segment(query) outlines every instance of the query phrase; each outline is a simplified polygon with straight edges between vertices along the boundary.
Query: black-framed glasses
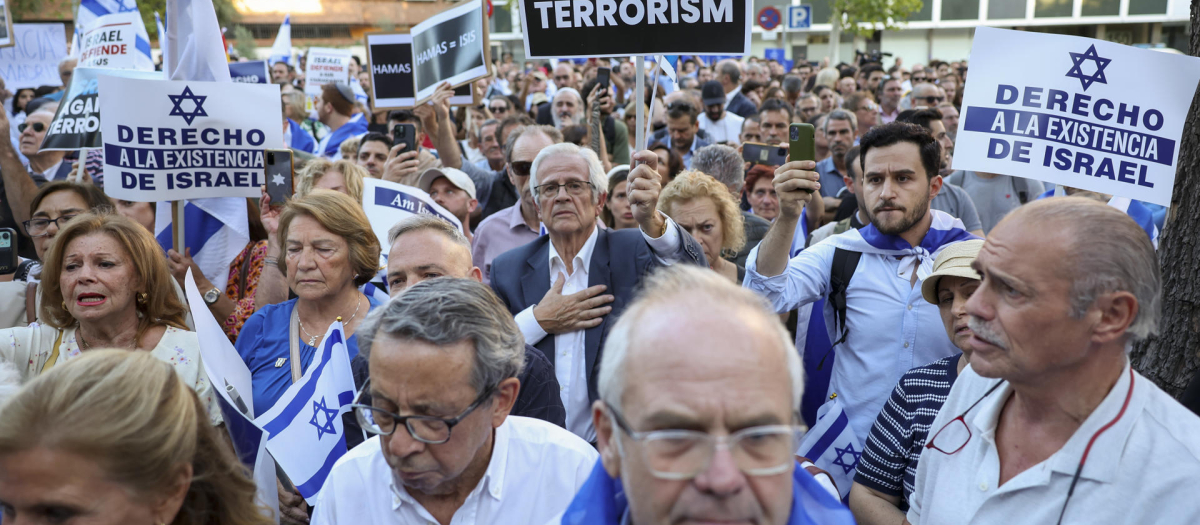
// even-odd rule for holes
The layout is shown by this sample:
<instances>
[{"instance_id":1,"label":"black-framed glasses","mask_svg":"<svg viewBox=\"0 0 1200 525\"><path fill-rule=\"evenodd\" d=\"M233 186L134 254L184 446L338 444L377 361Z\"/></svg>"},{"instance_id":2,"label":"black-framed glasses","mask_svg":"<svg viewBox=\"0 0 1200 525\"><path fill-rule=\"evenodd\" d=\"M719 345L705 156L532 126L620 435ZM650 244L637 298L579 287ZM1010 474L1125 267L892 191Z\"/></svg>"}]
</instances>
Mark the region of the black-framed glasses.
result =
<instances>
[{"instance_id":1,"label":"black-framed glasses","mask_svg":"<svg viewBox=\"0 0 1200 525\"><path fill-rule=\"evenodd\" d=\"M952 455L962 450L968 443L972 436L969 426L965 421L965 416L974 408L1003 384L1005 380L1000 380L983 395L963 412L945 425L927 441L924 448L933 449L948 455Z\"/></svg>"},{"instance_id":2,"label":"black-framed glasses","mask_svg":"<svg viewBox=\"0 0 1200 525\"><path fill-rule=\"evenodd\" d=\"M502 104L495 106L489 106L490 111L494 113L503 113L509 110L508 106Z\"/></svg>"},{"instance_id":3,"label":"black-framed glasses","mask_svg":"<svg viewBox=\"0 0 1200 525\"><path fill-rule=\"evenodd\" d=\"M61 229L71 220L79 214L70 214L61 216L55 219L37 218L27 220L22 223L26 230L27 234L31 237L41 237L47 235L46 231L50 224L54 224Z\"/></svg>"},{"instance_id":4,"label":"black-framed glasses","mask_svg":"<svg viewBox=\"0 0 1200 525\"><path fill-rule=\"evenodd\" d=\"M513 173L517 176L526 177L530 175L532 164L532 162L526 161L514 161L510 163Z\"/></svg>"},{"instance_id":5,"label":"black-framed glasses","mask_svg":"<svg viewBox=\"0 0 1200 525\"><path fill-rule=\"evenodd\" d=\"M926 101L929 105L938 104L944 101L946 97L940 96L927 96L923 97L916 97L917 100L922 100Z\"/></svg>"},{"instance_id":6,"label":"black-framed glasses","mask_svg":"<svg viewBox=\"0 0 1200 525\"><path fill-rule=\"evenodd\" d=\"M561 188L565 188L568 195L575 196L580 196L594 187L589 181L570 181L562 184L550 183L537 186L533 189L540 198L551 198L558 195Z\"/></svg>"},{"instance_id":7,"label":"black-framed glasses","mask_svg":"<svg viewBox=\"0 0 1200 525\"><path fill-rule=\"evenodd\" d=\"M33 131L37 133L40 133L46 130L46 125L40 122L34 122L32 123L26 122L19 124L17 128L19 133L23 133L27 128L32 127Z\"/></svg>"},{"instance_id":8,"label":"black-framed glasses","mask_svg":"<svg viewBox=\"0 0 1200 525\"><path fill-rule=\"evenodd\" d=\"M355 403L351 405L362 428L368 432L379 435L392 435L400 424L404 425L409 433L415 440L428 444L442 444L450 439L452 428L472 413L496 392L498 385L494 385L485 391L460 414L452 418L441 418L430 416L401 416L373 406ZM369 383L362 388L364 393L368 391Z\"/></svg>"},{"instance_id":9,"label":"black-framed glasses","mask_svg":"<svg viewBox=\"0 0 1200 525\"><path fill-rule=\"evenodd\" d=\"M706 432L672 429L643 432L633 431L622 415L606 402L605 407L619 428L632 439L640 443L642 458L652 475L660 479L677 480L692 479L707 469L718 447L723 447L729 450L739 470L749 476L766 476L779 474L787 471L795 461L794 454L803 433L801 427L788 425L768 425L745 428L724 436L715 436ZM617 440L618 451L624 454Z\"/></svg>"}]
</instances>

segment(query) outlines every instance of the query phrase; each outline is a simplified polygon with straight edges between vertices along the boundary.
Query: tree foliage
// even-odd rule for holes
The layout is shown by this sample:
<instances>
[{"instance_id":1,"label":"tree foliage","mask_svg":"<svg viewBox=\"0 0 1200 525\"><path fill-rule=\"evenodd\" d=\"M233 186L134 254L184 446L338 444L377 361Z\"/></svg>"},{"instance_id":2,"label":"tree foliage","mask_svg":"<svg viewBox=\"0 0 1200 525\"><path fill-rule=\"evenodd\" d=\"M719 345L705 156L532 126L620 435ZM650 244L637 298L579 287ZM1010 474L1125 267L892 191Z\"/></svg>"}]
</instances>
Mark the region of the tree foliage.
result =
<instances>
[{"instance_id":1,"label":"tree foliage","mask_svg":"<svg viewBox=\"0 0 1200 525\"><path fill-rule=\"evenodd\" d=\"M74 11L78 4L78 0L9 0L10 11L15 22L19 22L34 15L39 19L45 19L74 20ZM154 14L157 10L163 17L166 24L166 0L137 0L139 11L151 39L155 41L158 37ZM232 0L212 0L217 15L218 21L223 26L237 21L241 17L232 4Z\"/></svg>"},{"instance_id":2,"label":"tree foliage","mask_svg":"<svg viewBox=\"0 0 1200 525\"><path fill-rule=\"evenodd\" d=\"M914 13L920 10L923 6L922 0L831 0L833 23L840 21L840 26L846 30L855 32L862 36L868 37L876 30L889 29L893 30L898 28L897 24L905 21Z\"/></svg>"},{"instance_id":3,"label":"tree foliage","mask_svg":"<svg viewBox=\"0 0 1200 525\"><path fill-rule=\"evenodd\" d=\"M249 29L242 25L238 25L233 28L231 35L227 36L227 41L231 41L234 48L240 57L244 57L253 60L257 60L257 46L252 33ZM228 37L232 35L232 40Z\"/></svg>"}]
</instances>

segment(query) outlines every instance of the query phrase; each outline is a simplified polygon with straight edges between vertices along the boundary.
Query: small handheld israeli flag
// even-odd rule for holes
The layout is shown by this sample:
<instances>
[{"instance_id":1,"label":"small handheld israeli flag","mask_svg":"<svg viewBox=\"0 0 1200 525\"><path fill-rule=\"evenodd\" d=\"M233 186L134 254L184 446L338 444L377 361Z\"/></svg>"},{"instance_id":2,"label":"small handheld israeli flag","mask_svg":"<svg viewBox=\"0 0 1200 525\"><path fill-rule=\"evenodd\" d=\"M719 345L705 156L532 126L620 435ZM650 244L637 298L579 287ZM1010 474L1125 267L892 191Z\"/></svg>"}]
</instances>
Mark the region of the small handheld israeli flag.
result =
<instances>
[{"instance_id":1,"label":"small handheld israeli flag","mask_svg":"<svg viewBox=\"0 0 1200 525\"><path fill-rule=\"evenodd\" d=\"M847 498L851 488L857 465L862 454L862 445L849 424L849 419L836 395L833 393L830 400L818 409L816 424L806 433L796 454L809 459L816 466L828 472L833 479L843 500Z\"/></svg>"},{"instance_id":2,"label":"small handheld israeli flag","mask_svg":"<svg viewBox=\"0 0 1200 525\"><path fill-rule=\"evenodd\" d=\"M342 322L338 321L332 324L318 347L318 352L299 381L292 384L272 408L254 420L255 425L261 428L267 436L266 447L277 463L294 483L298 492L312 505L335 462L345 454L347 449L341 415L353 401L355 389Z\"/></svg>"}]
</instances>

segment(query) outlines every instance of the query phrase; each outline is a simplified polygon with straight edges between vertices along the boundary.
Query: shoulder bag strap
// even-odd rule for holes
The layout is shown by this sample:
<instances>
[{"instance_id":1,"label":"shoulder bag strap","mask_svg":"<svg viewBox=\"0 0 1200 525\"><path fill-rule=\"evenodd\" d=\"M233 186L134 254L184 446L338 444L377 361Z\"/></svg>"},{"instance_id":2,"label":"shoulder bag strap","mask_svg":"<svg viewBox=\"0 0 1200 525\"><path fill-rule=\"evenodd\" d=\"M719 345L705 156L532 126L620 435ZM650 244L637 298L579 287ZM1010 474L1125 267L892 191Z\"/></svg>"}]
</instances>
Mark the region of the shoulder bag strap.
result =
<instances>
[{"instance_id":1,"label":"shoulder bag strap","mask_svg":"<svg viewBox=\"0 0 1200 525\"><path fill-rule=\"evenodd\" d=\"M300 379L302 375L299 352L299 329L298 308L293 306L290 323L289 334L290 363L292 382L295 383Z\"/></svg>"},{"instance_id":2,"label":"shoulder bag strap","mask_svg":"<svg viewBox=\"0 0 1200 525\"><path fill-rule=\"evenodd\" d=\"M32 281L27 284L25 301L26 305L26 316L27 324L31 324L37 320L37 295L38 281Z\"/></svg>"},{"instance_id":3,"label":"shoulder bag strap","mask_svg":"<svg viewBox=\"0 0 1200 525\"><path fill-rule=\"evenodd\" d=\"M52 353L42 368L41 373L44 373L54 366L60 353L60 347L65 330L59 329L54 343Z\"/></svg>"}]
</instances>

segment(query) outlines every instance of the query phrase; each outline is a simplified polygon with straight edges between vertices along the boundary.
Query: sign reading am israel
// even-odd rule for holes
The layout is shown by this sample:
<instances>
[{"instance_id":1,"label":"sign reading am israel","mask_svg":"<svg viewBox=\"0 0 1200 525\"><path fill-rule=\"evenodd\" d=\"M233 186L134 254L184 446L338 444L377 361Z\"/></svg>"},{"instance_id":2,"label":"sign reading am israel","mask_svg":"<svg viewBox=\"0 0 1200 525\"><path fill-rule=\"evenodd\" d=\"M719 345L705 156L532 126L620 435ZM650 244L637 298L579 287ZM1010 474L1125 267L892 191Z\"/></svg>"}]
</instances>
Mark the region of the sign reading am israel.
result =
<instances>
[{"instance_id":1,"label":"sign reading am israel","mask_svg":"<svg viewBox=\"0 0 1200 525\"><path fill-rule=\"evenodd\" d=\"M527 58L596 57L624 55L680 54L741 55L750 54L750 45L753 0L522 0L521 12Z\"/></svg>"},{"instance_id":2,"label":"sign reading am israel","mask_svg":"<svg viewBox=\"0 0 1200 525\"><path fill-rule=\"evenodd\" d=\"M953 168L1019 176L1170 206L1184 121L1200 78L1200 59L1162 53L1086 38L979 27L976 31L970 59L971 71L964 97Z\"/></svg>"},{"instance_id":3,"label":"sign reading am israel","mask_svg":"<svg viewBox=\"0 0 1200 525\"><path fill-rule=\"evenodd\" d=\"M221 197L255 197L264 183L264 149L283 147L278 85L184 81L162 81L101 76L99 80L101 122L106 179L105 192L115 199L145 202Z\"/></svg>"}]
</instances>

